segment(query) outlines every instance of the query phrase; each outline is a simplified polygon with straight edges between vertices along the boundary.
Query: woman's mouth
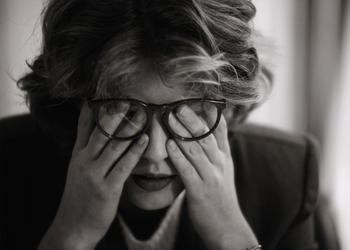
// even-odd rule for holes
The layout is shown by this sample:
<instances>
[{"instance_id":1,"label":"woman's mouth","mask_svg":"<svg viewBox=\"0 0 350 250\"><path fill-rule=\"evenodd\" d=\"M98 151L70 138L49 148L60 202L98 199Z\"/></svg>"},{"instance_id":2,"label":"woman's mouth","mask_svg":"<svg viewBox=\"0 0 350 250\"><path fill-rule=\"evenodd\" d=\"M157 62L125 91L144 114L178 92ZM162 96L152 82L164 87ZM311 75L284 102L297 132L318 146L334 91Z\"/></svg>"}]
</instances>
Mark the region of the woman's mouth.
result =
<instances>
[{"instance_id":1,"label":"woman's mouth","mask_svg":"<svg viewBox=\"0 0 350 250\"><path fill-rule=\"evenodd\" d=\"M176 176L174 175L158 175L148 174L144 175L135 174L131 175L133 181L140 187L145 190L150 191L157 191L162 189L168 185Z\"/></svg>"}]
</instances>

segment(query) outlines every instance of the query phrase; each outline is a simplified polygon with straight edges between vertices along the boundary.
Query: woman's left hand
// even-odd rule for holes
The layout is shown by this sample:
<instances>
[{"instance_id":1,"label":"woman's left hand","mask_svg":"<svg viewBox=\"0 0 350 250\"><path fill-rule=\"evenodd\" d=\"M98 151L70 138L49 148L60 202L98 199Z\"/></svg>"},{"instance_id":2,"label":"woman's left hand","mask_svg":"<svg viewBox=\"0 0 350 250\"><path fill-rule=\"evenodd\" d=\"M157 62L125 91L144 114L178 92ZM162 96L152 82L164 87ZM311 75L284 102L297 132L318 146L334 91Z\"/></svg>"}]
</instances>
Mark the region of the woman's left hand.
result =
<instances>
[{"instance_id":1,"label":"woman's left hand","mask_svg":"<svg viewBox=\"0 0 350 250\"><path fill-rule=\"evenodd\" d=\"M191 141L169 140L167 144L168 153L170 158L182 179L185 186L189 213L193 226L204 242L208 249L246 249L257 244L257 240L244 217L240 209L237 197L234 181L234 167L227 135L227 128L225 119L222 117L218 126L214 133L198 141ZM202 134L201 131L207 131L206 125L202 121L189 107L185 106L176 114L176 119L172 113L170 116L170 126L181 134L186 133L193 135ZM209 117L213 113L209 111Z\"/></svg>"}]
</instances>

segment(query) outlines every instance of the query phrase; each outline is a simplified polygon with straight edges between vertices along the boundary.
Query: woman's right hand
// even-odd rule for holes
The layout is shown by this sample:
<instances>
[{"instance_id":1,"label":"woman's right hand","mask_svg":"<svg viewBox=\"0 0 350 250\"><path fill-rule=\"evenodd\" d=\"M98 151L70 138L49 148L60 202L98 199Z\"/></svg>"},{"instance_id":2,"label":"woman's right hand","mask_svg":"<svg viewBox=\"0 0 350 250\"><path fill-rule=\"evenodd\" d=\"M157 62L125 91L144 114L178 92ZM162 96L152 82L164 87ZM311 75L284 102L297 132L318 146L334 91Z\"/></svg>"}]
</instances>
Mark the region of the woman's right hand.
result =
<instances>
[{"instance_id":1,"label":"woman's right hand","mask_svg":"<svg viewBox=\"0 0 350 250\"><path fill-rule=\"evenodd\" d=\"M93 249L106 233L115 217L123 187L126 180L139 160L148 143L148 139L147 135L143 135L136 142L126 141L110 140L94 125L92 112L85 102L82 108L79 118L77 136L68 171L65 188L57 214L52 224L42 240L39 247L40 250L44 250L67 249L71 250L78 249ZM103 116L101 121L104 126L113 130L119 125L122 116L122 112L115 115ZM146 118L136 114L133 119L139 121ZM129 126L128 132L134 128Z\"/></svg>"}]
</instances>

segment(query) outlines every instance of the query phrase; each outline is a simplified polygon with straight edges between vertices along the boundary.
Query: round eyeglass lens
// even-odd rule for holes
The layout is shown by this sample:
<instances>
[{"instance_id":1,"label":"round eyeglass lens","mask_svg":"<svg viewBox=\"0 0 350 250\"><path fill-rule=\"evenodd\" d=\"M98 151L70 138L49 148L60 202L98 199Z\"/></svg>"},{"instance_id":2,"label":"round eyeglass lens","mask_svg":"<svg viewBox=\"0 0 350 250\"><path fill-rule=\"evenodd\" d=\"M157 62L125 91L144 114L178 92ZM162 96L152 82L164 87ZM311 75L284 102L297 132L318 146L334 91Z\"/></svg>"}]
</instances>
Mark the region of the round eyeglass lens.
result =
<instances>
[{"instance_id":1,"label":"round eyeglass lens","mask_svg":"<svg viewBox=\"0 0 350 250\"><path fill-rule=\"evenodd\" d=\"M216 122L219 117L219 112L215 104L211 103L207 101L197 101L195 102L191 102L184 104L179 105L175 107L172 111L172 115L168 116L168 122L169 126L173 133L181 137L186 138L192 139L206 134L210 132L214 127ZM206 129L200 129L201 133L193 133L189 127L190 126L202 126ZM175 119L174 123L169 121L169 119Z\"/></svg>"},{"instance_id":2,"label":"round eyeglass lens","mask_svg":"<svg viewBox=\"0 0 350 250\"><path fill-rule=\"evenodd\" d=\"M140 132L145 127L147 119L147 114L145 108L141 105L135 102L125 100L121 101L122 100L114 101L109 101L99 106L98 114L100 127L104 132L113 137L118 138L125 138L133 136Z\"/></svg>"}]
</instances>

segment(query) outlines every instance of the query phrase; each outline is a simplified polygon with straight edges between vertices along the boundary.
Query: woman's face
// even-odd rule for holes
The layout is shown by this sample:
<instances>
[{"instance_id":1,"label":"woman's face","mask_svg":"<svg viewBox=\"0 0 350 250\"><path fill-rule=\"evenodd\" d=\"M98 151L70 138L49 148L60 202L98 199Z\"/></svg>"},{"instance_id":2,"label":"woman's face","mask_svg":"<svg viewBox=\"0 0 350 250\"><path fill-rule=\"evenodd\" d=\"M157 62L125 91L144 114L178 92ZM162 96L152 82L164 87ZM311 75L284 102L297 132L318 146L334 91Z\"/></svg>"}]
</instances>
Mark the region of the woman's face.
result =
<instances>
[{"instance_id":1,"label":"woman's face","mask_svg":"<svg viewBox=\"0 0 350 250\"><path fill-rule=\"evenodd\" d=\"M167 136L160 122L159 114L155 113L152 119L151 125L148 131L149 141L148 146L140 160L125 183L122 200L144 210L154 210L163 208L169 206L183 189L183 185L181 180L170 160L166 148ZM170 88L164 85L156 73L146 72L139 75L134 81L132 86L122 92L123 96L140 100L146 103L160 104L164 104L189 98L194 96L186 96L184 89L179 86Z\"/></svg>"}]
</instances>

